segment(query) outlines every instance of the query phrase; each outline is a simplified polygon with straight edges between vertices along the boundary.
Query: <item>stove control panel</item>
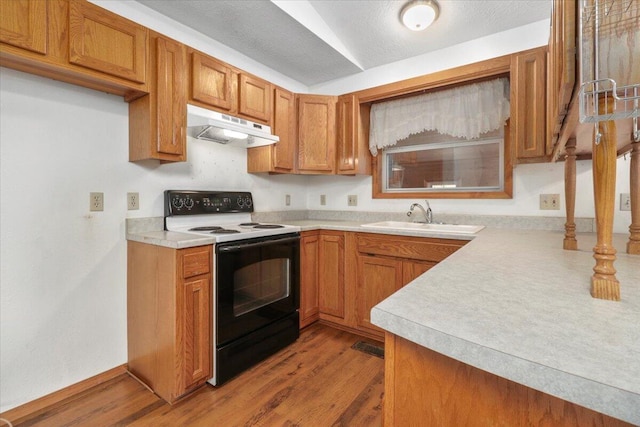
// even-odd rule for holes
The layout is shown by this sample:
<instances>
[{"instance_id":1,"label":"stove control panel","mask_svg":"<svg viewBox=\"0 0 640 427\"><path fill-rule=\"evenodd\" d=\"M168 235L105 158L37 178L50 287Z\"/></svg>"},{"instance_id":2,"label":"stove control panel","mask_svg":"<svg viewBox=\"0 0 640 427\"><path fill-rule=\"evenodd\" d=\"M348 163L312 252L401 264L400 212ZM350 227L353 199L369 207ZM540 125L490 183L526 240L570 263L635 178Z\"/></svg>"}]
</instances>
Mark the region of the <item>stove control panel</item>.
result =
<instances>
[{"instance_id":1,"label":"stove control panel","mask_svg":"<svg viewBox=\"0 0 640 427\"><path fill-rule=\"evenodd\" d=\"M214 214L219 213L249 213L253 212L253 202L251 192L231 192L207 191L165 190L164 196L165 216Z\"/></svg>"}]
</instances>

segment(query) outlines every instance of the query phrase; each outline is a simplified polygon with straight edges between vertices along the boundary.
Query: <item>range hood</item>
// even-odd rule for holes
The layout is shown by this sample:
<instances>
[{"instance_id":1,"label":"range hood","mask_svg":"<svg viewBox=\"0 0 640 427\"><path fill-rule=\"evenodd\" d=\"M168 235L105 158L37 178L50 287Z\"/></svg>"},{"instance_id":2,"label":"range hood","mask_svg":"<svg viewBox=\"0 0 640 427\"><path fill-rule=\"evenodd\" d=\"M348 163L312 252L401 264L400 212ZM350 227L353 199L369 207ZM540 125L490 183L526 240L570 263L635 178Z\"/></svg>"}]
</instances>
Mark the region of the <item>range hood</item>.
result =
<instances>
[{"instance_id":1,"label":"range hood","mask_svg":"<svg viewBox=\"0 0 640 427\"><path fill-rule=\"evenodd\" d=\"M279 137L272 134L270 126L254 122L192 105L187 105L187 132L188 136L198 139L248 148L256 147L273 144L279 141Z\"/></svg>"}]
</instances>

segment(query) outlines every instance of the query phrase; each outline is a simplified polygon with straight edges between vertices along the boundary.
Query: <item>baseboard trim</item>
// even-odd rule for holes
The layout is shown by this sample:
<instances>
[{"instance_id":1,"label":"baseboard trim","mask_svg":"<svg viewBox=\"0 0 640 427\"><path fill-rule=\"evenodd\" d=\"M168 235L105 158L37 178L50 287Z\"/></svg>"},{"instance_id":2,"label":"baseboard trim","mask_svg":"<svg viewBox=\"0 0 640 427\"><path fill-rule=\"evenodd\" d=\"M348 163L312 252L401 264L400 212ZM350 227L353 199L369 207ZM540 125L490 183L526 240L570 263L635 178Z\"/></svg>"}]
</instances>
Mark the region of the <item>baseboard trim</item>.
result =
<instances>
[{"instance_id":1,"label":"baseboard trim","mask_svg":"<svg viewBox=\"0 0 640 427\"><path fill-rule=\"evenodd\" d=\"M32 416L36 413L46 408L78 394L95 386L99 385L127 372L127 365L123 364L102 373L96 375L49 394L4 412L0 413L0 417L9 421L14 424L19 423L28 416Z\"/></svg>"}]
</instances>

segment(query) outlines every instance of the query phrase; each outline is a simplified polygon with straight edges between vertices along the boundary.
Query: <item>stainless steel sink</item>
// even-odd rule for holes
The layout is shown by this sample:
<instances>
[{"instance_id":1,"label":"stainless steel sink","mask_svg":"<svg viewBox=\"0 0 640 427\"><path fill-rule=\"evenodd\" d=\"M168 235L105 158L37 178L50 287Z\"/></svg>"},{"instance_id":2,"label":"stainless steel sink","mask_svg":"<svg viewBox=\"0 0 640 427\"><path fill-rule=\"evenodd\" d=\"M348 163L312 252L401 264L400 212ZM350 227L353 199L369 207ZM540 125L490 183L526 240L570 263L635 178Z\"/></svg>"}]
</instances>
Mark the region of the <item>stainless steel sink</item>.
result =
<instances>
[{"instance_id":1,"label":"stainless steel sink","mask_svg":"<svg viewBox=\"0 0 640 427\"><path fill-rule=\"evenodd\" d=\"M376 228L394 230L399 230L423 232L453 233L460 234L474 234L485 228L485 226L471 225L445 224L432 224L411 222L391 221L383 221L379 222L366 224L362 224L362 227L371 228Z\"/></svg>"}]
</instances>

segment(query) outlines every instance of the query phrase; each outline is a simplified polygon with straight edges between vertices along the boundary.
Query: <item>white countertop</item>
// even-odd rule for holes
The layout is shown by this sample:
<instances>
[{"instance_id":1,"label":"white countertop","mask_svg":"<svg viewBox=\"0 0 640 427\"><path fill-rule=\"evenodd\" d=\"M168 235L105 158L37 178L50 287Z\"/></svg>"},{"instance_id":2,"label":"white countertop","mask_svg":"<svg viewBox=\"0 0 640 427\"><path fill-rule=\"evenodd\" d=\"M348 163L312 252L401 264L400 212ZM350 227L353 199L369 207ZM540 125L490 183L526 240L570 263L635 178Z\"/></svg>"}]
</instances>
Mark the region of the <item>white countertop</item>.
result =
<instances>
[{"instance_id":1,"label":"white countertop","mask_svg":"<svg viewBox=\"0 0 640 427\"><path fill-rule=\"evenodd\" d=\"M627 236L616 235L617 259L615 265L621 286L621 302L594 299L589 295L590 278L594 264L592 253L595 235L578 235L580 251L562 250L563 233L556 232L485 229L471 242L405 287L373 308L372 322L390 332L460 361L499 376L634 424L640 424L640 257L624 253Z\"/></svg>"},{"instance_id":2,"label":"white countertop","mask_svg":"<svg viewBox=\"0 0 640 427\"><path fill-rule=\"evenodd\" d=\"M613 302L591 298L589 291L594 260L592 254L595 234L578 234L579 251L562 250L563 232L485 229L475 236L446 233L417 234L409 231L392 232L361 227L361 221L300 220L283 222L301 227L302 231L319 229L474 240L372 309L373 323L397 335L467 364L543 392L629 422L640 425L640 283L640 257L624 254L627 235L614 235L618 258L615 265L621 286L621 302ZM213 243L213 239L180 233L161 231L127 233L127 239L179 249Z\"/></svg>"}]
</instances>

